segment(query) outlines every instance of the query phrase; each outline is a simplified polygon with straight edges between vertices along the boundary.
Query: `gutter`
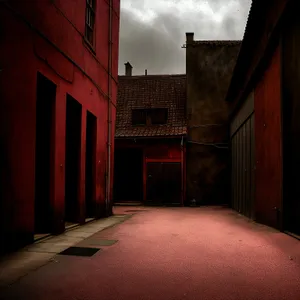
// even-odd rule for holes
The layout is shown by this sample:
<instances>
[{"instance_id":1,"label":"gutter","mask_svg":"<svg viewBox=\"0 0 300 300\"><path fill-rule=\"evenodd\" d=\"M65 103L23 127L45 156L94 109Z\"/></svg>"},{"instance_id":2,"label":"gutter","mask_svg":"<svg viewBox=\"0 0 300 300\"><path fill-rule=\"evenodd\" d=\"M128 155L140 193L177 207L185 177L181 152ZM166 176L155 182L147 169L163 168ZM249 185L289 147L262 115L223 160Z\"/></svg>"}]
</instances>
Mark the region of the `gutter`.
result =
<instances>
[{"instance_id":1,"label":"gutter","mask_svg":"<svg viewBox=\"0 0 300 300\"><path fill-rule=\"evenodd\" d=\"M105 200L106 214L107 216L111 215L112 211L110 203L110 195L111 187L110 189L111 181L111 155L112 137L111 139L112 131L112 127L111 106L111 102L112 88L111 83L112 61L112 0L109 0L109 37L108 44L109 48L108 57L108 101L107 130L107 150L106 177L107 175L106 182L106 195Z\"/></svg>"}]
</instances>

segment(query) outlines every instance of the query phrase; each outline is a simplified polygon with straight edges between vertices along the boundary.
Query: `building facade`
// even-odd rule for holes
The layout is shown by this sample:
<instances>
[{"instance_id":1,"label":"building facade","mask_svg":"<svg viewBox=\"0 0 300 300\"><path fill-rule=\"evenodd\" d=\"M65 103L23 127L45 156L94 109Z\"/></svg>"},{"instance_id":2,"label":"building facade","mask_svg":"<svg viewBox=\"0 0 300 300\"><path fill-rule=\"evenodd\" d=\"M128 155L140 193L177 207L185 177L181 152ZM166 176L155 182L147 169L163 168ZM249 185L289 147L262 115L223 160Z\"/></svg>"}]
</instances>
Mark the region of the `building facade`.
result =
<instances>
[{"instance_id":1,"label":"building facade","mask_svg":"<svg viewBox=\"0 0 300 300\"><path fill-rule=\"evenodd\" d=\"M183 205L185 196L185 147L186 125L185 114L186 92L186 75L147 75L147 71L144 76L132 76L132 66L126 62L126 76L119 76L119 83L117 103L117 113L115 143L116 147L115 158L114 201L119 203L130 202L137 202L152 205Z\"/></svg>"},{"instance_id":2,"label":"building facade","mask_svg":"<svg viewBox=\"0 0 300 300\"><path fill-rule=\"evenodd\" d=\"M187 85L187 100L186 105L187 117L186 176L187 194L186 199L188 204L192 201L199 205L228 204L230 196L230 173L229 154L228 117L230 109L230 105L224 101L228 88L239 51L241 43L241 41L195 41L193 33L186 33L186 63Z\"/></svg>"},{"instance_id":3,"label":"building facade","mask_svg":"<svg viewBox=\"0 0 300 300\"><path fill-rule=\"evenodd\" d=\"M233 104L230 127L232 156L232 206L238 211L259 222L293 234L300 234L300 207L298 183L300 162L299 155L299 96L300 22L296 14L300 7L298 1L253 1L241 49L227 96L227 100Z\"/></svg>"},{"instance_id":4,"label":"building facade","mask_svg":"<svg viewBox=\"0 0 300 300\"><path fill-rule=\"evenodd\" d=\"M88 218L97 218L111 213L111 201L113 174L114 128L116 109L119 23L120 5L119 1L88 0L63 1L59 0L49 1L25 1L1 1L0 6L1 41L0 54L0 77L1 101L0 105L1 179L0 212L2 252L12 250L32 242L39 236L50 233L61 233L70 225L77 223L83 224Z\"/></svg>"},{"instance_id":5,"label":"building facade","mask_svg":"<svg viewBox=\"0 0 300 300\"><path fill-rule=\"evenodd\" d=\"M230 199L230 177L228 119L230 104L224 101L241 43L240 41L194 41L194 33L186 33L186 75L148 75L146 71L144 76L132 76L132 66L126 62L125 76L119 76L119 87L117 101L115 169L115 183L114 196L115 202L142 202L146 204L164 204L197 205L229 204Z\"/></svg>"}]
</instances>

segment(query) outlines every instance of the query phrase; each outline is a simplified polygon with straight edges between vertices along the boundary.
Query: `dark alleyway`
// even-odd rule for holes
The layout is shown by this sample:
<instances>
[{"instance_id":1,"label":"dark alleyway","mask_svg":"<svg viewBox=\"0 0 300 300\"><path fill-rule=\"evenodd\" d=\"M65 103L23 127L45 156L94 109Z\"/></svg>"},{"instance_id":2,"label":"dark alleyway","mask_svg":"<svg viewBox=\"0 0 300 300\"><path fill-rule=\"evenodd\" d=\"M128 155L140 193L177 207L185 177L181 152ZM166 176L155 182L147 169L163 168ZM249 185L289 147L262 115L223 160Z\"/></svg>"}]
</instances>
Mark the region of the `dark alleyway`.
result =
<instances>
[{"instance_id":1,"label":"dark alleyway","mask_svg":"<svg viewBox=\"0 0 300 300\"><path fill-rule=\"evenodd\" d=\"M117 207L114 214L134 214L131 218L121 224L99 232L81 242L76 246L97 247L101 240L118 240L113 246L101 246L102 250L91 257L65 256L59 255L46 265L22 278L18 282L3 290L0 299L37 299L76 300L151 299L195 299L224 300L231 299L300 300L300 243L296 239L264 226L250 222L229 209L217 207L187 208L147 208ZM136 209L141 212L129 212Z\"/></svg>"}]
</instances>

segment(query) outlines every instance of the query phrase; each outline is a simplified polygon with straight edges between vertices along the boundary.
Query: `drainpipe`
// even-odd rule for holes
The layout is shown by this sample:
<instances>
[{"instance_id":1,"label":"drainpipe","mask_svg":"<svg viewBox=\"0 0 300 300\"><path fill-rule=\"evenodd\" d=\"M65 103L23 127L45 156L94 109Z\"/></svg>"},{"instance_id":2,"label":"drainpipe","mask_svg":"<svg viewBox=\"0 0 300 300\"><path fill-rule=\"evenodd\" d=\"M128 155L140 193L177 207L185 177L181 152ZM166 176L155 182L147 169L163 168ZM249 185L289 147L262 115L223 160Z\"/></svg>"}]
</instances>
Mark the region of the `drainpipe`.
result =
<instances>
[{"instance_id":1,"label":"drainpipe","mask_svg":"<svg viewBox=\"0 0 300 300\"><path fill-rule=\"evenodd\" d=\"M112 132L111 103L111 98L112 90L111 83L112 61L112 0L109 0L109 40L108 67L108 102L107 131L107 164L106 177L107 175L106 182L106 197L105 201L106 207L106 214L107 216L111 214L110 196L111 174L111 149L112 143L111 136Z\"/></svg>"}]
</instances>

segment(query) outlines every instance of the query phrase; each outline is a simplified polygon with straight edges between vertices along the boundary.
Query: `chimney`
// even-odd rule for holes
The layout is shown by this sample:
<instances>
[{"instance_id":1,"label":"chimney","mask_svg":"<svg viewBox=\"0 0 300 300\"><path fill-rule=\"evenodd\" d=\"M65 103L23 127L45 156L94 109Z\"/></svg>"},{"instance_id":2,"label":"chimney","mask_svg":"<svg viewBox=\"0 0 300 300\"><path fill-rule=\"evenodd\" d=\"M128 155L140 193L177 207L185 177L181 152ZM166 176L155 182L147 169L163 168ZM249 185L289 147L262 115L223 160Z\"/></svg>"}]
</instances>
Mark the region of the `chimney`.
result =
<instances>
[{"instance_id":1,"label":"chimney","mask_svg":"<svg viewBox=\"0 0 300 300\"><path fill-rule=\"evenodd\" d=\"M187 32L186 35L186 44L192 44L194 41L194 33L192 32Z\"/></svg>"},{"instance_id":2,"label":"chimney","mask_svg":"<svg viewBox=\"0 0 300 300\"><path fill-rule=\"evenodd\" d=\"M133 68L131 64L128 62L126 63L125 64L125 75L128 76L132 76L132 68Z\"/></svg>"},{"instance_id":3,"label":"chimney","mask_svg":"<svg viewBox=\"0 0 300 300\"><path fill-rule=\"evenodd\" d=\"M147 76L147 68L145 71L145 76Z\"/></svg>"}]
</instances>

